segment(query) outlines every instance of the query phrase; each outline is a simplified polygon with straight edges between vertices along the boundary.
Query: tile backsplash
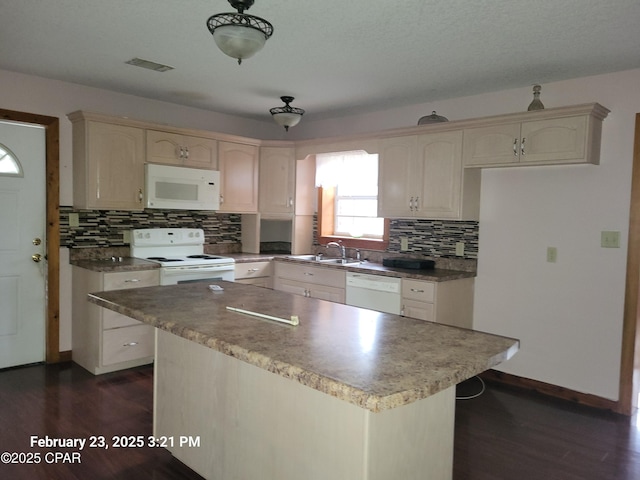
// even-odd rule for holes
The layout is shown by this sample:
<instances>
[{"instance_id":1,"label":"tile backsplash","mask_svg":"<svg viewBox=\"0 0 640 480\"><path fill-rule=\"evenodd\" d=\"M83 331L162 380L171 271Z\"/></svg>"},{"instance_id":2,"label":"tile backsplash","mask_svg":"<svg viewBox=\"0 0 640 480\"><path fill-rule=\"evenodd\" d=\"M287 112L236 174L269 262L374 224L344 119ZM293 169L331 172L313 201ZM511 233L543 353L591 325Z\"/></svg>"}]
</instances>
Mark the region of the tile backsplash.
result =
<instances>
[{"instance_id":1,"label":"tile backsplash","mask_svg":"<svg viewBox=\"0 0 640 480\"><path fill-rule=\"evenodd\" d=\"M66 206L60 206L60 246L76 249L81 248L112 247L129 246L124 237L125 232L137 228L200 228L204 230L205 236L205 244L228 245L228 251L241 251L241 216L234 214L220 214L208 212L152 209L140 211L84 210L79 210ZM79 217L79 224L76 228L69 225L69 213L77 213Z\"/></svg>"},{"instance_id":2,"label":"tile backsplash","mask_svg":"<svg viewBox=\"0 0 640 480\"><path fill-rule=\"evenodd\" d=\"M205 244L223 248L228 253L241 251L241 216L237 214L222 214L207 212L152 209L140 211L78 210L68 206L60 206L60 245L73 249L105 247L129 247L124 236L125 232L135 228L157 228L161 227L184 228L202 228L205 233ZM390 242L387 252L413 256L423 256L435 258L457 258L471 260L477 259L478 251L479 225L477 221L455 221L412 219L392 219L390 223ZM69 225L69 213L78 213L79 224L76 228ZM464 242L464 257L456 257L456 242ZM405 237L407 242L407 249L401 249L401 241Z\"/></svg>"}]
</instances>

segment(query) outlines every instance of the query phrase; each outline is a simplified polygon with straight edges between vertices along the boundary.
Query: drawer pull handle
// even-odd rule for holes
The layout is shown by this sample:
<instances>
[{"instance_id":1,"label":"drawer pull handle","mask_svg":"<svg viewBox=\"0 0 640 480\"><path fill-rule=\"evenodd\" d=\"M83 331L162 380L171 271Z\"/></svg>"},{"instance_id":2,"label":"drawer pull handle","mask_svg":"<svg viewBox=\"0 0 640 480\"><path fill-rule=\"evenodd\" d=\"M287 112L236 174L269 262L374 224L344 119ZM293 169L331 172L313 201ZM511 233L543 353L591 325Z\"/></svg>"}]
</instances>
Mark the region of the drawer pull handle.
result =
<instances>
[{"instance_id":1,"label":"drawer pull handle","mask_svg":"<svg viewBox=\"0 0 640 480\"><path fill-rule=\"evenodd\" d=\"M137 346L138 344L138 342L129 342L131 343L126 343L122 345L125 347L130 347Z\"/></svg>"},{"instance_id":2,"label":"drawer pull handle","mask_svg":"<svg viewBox=\"0 0 640 480\"><path fill-rule=\"evenodd\" d=\"M313 273L305 272L304 271L304 275L308 276L312 276L314 275Z\"/></svg>"},{"instance_id":3,"label":"drawer pull handle","mask_svg":"<svg viewBox=\"0 0 640 480\"><path fill-rule=\"evenodd\" d=\"M140 281L139 279L128 279L124 281L126 282L124 283L136 283Z\"/></svg>"},{"instance_id":4,"label":"drawer pull handle","mask_svg":"<svg viewBox=\"0 0 640 480\"><path fill-rule=\"evenodd\" d=\"M426 292L422 289L419 289L411 288L412 293L413 292L419 293L423 293Z\"/></svg>"},{"instance_id":5,"label":"drawer pull handle","mask_svg":"<svg viewBox=\"0 0 640 480\"><path fill-rule=\"evenodd\" d=\"M256 272L260 269L256 268L250 268L252 269L248 269L247 271L248 273L255 272Z\"/></svg>"}]
</instances>

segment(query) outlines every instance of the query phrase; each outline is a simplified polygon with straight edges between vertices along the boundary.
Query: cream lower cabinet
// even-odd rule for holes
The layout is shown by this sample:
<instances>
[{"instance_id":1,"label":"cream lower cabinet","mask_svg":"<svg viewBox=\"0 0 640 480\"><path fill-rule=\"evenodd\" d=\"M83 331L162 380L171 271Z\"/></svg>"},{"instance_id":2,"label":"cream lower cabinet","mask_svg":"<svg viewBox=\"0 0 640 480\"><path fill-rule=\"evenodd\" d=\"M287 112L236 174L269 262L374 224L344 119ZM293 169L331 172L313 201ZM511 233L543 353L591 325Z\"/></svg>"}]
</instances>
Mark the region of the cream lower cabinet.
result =
<instances>
[{"instance_id":1,"label":"cream lower cabinet","mask_svg":"<svg viewBox=\"0 0 640 480\"><path fill-rule=\"evenodd\" d=\"M206 169L217 169L218 165L217 156L217 141L213 139L162 131L150 130L146 130L146 158L148 163L155 163Z\"/></svg>"},{"instance_id":2,"label":"cream lower cabinet","mask_svg":"<svg viewBox=\"0 0 640 480\"><path fill-rule=\"evenodd\" d=\"M258 213L258 191L259 167L258 146L241 144L220 141L218 147L218 159L220 175L220 213Z\"/></svg>"},{"instance_id":3,"label":"cream lower cabinet","mask_svg":"<svg viewBox=\"0 0 640 480\"><path fill-rule=\"evenodd\" d=\"M488 167L511 166L567 164L587 163L598 164L599 160L602 121L607 116L608 110L597 104L582 106L561 108L542 111L528 112L527 117L512 115L485 120L481 126L464 129L463 156L464 167ZM528 118L531 120L507 121L513 118Z\"/></svg>"},{"instance_id":4,"label":"cream lower cabinet","mask_svg":"<svg viewBox=\"0 0 640 480\"><path fill-rule=\"evenodd\" d=\"M438 219L462 219L473 220L478 218L479 206L480 176L476 173L469 174L462 169L462 130L385 138L380 141L378 211L378 217L399 218L412 217Z\"/></svg>"},{"instance_id":5,"label":"cream lower cabinet","mask_svg":"<svg viewBox=\"0 0 640 480\"><path fill-rule=\"evenodd\" d=\"M301 265L282 262L275 262L274 269L274 289L308 297L332 301L338 303L345 303L346 275L344 271L329 268Z\"/></svg>"},{"instance_id":6,"label":"cream lower cabinet","mask_svg":"<svg viewBox=\"0 0 640 480\"><path fill-rule=\"evenodd\" d=\"M159 285L159 270L153 270L118 272L98 272L74 266L72 270L72 360L96 375L152 363L154 358L154 328L110 310L97 306L87 300L87 293Z\"/></svg>"},{"instance_id":7,"label":"cream lower cabinet","mask_svg":"<svg viewBox=\"0 0 640 480\"><path fill-rule=\"evenodd\" d=\"M100 121L102 117L79 112L68 115L73 127L73 202L75 208L94 209L143 210L144 167L145 157L144 129L135 127Z\"/></svg>"},{"instance_id":8,"label":"cream lower cabinet","mask_svg":"<svg viewBox=\"0 0 640 480\"><path fill-rule=\"evenodd\" d=\"M403 316L465 328L473 328L473 296L474 278L468 278L443 282L433 282L403 278L402 283L401 315Z\"/></svg>"},{"instance_id":9,"label":"cream lower cabinet","mask_svg":"<svg viewBox=\"0 0 640 480\"><path fill-rule=\"evenodd\" d=\"M265 261L263 262L236 262L235 267L235 282L254 285L272 289L273 279L273 262L269 261Z\"/></svg>"}]
</instances>

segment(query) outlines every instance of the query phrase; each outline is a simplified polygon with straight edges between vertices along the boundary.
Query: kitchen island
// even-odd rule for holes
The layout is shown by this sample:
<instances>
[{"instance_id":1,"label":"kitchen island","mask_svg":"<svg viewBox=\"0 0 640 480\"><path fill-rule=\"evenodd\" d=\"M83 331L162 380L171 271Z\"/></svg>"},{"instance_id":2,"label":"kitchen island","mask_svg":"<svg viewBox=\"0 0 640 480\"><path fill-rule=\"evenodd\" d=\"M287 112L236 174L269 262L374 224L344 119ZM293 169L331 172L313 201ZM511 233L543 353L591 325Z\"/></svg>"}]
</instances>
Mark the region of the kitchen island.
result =
<instances>
[{"instance_id":1,"label":"kitchen island","mask_svg":"<svg viewBox=\"0 0 640 480\"><path fill-rule=\"evenodd\" d=\"M242 284L219 282L224 291L212 292L207 284L197 283L104 292L89 295L92 302L157 327L154 409L154 435L172 439L164 443L174 456L208 479L303 479L386 480L392 478L415 479L450 479L452 470L455 385L510 358L519 349L517 340L372 311ZM299 318L299 325L290 325L228 310L227 306L287 319L294 315Z\"/></svg>"}]
</instances>

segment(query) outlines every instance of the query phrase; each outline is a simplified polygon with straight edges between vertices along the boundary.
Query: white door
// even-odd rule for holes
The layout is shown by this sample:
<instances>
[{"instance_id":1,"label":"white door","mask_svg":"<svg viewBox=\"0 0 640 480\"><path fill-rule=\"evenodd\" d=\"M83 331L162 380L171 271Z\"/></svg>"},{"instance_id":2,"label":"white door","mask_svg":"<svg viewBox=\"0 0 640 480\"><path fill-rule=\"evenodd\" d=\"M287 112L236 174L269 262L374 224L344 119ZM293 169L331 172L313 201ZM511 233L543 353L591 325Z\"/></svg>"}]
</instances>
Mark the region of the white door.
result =
<instances>
[{"instance_id":1,"label":"white door","mask_svg":"<svg viewBox=\"0 0 640 480\"><path fill-rule=\"evenodd\" d=\"M45 170L45 131L43 127L12 123L0 122L0 368L45 361L45 284L46 264L44 260L45 250Z\"/></svg>"}]
</instances>

